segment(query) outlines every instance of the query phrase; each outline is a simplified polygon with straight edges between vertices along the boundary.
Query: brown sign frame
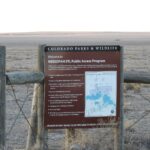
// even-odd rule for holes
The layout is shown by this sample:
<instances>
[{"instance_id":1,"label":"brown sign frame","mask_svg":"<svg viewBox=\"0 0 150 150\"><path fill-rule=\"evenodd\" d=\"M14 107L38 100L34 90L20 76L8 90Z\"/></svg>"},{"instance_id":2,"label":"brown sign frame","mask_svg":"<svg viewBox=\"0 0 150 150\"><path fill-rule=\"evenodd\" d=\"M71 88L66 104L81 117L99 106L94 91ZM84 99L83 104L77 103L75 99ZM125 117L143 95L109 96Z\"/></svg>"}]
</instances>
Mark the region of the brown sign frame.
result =
<instances>
[{"instance_id":1,"label":"brown sign frame","mask_svg":"<svg viewBox=\"0 0 150 150\"><path fill-rule=\"evenodd\" d=\"M122 51L122 47L118 45L104 45L84 46L49 46L45 45L43 49L44 49L44 64L45 82L45 86L44 84L45 90L44 94L45 96L44 119L44 127L47 128L74 128L101 127L105 127L109 126L116 125L120 122L123 117L123 112L122 114L123 106L122 90L123 76L123 63L122 58L123 60ZM90 124L88 121L87 125L85 120L84 122L82 117L75 123L73 122L72 124L69 120L69 123L64 122L66 116L61 116L61 113L57 113L60 114L57 116L53 115L49 118L48 113L52 113L48 111L48 92L50 92L47 87L48 85L47 83L50 81L47 77L49 73L48 72L46 68L48 68L48 53L54 54L55 53L57 57L50 57L54 60L63 60L64 58L62 58L57 59L63 55L63 54L67 55L64 60L68 60L68 57L67 53L70 55L78 53L77 57L80 54L86 54L95 53L94 55L98 53L104 53L103 57L105 56L106 58L106 54L110 54L108 56L108 60L110 60L111 58L114 62L116 58L112 57L114 53L119 53L117 56L117 65L119 65L119 69L117 71L117 105L116 116L112 117L90 117ZM58 62L54 62L50 61L50 64L56 63L58 64L63 63L67 63L62 61ZM103 68L101 71L105 71L110 70L110 69ZM52 75L50 70L51 78L54 78L54 75L56 72ZM67 118L67 119L72 120L73 116ZM57 66L56 65L52 65L53 69ZM56 82L54 81L59 79L58 78L57 77L56 79L51 82ZM74 58L70 58L70 60L72 59ZM55 110L57 109L52 109ZM58 125L57 123L58 120Z\"/></svg>"}]
</instances>

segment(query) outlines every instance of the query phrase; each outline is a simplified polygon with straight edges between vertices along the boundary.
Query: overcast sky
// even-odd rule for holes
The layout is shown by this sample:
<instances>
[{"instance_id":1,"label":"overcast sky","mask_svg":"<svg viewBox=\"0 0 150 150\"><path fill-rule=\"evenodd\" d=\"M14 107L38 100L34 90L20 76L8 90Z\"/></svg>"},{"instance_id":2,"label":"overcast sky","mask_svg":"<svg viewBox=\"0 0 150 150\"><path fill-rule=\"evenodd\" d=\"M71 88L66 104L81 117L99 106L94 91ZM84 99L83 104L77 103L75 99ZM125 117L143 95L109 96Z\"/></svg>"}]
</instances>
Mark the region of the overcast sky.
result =
<instances>
[{"instance_id":1,"label":"overcast sky","mask_svg":"<svg viewBox=\"0 0 150 150\"><path fill-rule=\"evenodd\" d=\"M22 32L45 31L121 31L128 32L126 31L139 32L150 32L150 4L149 0L0 0L0 33L11 32Z\"/></svg>"}]
</instances>

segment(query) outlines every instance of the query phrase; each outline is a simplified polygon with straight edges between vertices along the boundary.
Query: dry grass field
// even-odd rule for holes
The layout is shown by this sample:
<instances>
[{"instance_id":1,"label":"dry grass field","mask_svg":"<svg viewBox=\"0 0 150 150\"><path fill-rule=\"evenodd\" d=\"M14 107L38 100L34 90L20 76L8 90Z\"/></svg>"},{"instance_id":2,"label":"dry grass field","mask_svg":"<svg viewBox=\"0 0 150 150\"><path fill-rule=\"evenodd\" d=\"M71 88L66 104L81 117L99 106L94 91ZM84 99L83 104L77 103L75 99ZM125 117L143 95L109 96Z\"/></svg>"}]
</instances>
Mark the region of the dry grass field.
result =
<instances>
[{"instance_id":1,"label":"dry grass field","mask_svg":"<svg viewBox=\"0 0 150 150\"><path fill-rule=\"evenodd\" d=\"M75 43L79 43L79 45L92 44L118 44L124 46L124 71L135 71L150 72L150 33L81 33L35 33L29 34L14 34L0 35L0 45L7 45L6 68L7 72L14 71L36 70L37 53L38 45L48 43L55 46L58 42L59 45L66 44L68 39L71 46ZM125 119L129 120L127 127L125 131L125 150L150 150L150 85L142 84L133 84L124 84L124 101L125 105L124 109L125 115ZM18 108L15 101L14 95L12 91L11 86L7 86L6 95L6 133L7 131L6 140L6 145L8 150L15 150L24 149L26 144L28 125ZM113 150L113 130L110 128L101 128L99 129L88 129L80 130L79 135L77 135L77 142L81 144L84 150ZM23 110L29 120L30 116L31 103L33 94L33 85L21 85L19 86L15 86L15 93L20 105L23 105ZM48 144L51 150L64 150L65 144L65 130L51 130L48 135Z\"/></svg>"}]
</instances>

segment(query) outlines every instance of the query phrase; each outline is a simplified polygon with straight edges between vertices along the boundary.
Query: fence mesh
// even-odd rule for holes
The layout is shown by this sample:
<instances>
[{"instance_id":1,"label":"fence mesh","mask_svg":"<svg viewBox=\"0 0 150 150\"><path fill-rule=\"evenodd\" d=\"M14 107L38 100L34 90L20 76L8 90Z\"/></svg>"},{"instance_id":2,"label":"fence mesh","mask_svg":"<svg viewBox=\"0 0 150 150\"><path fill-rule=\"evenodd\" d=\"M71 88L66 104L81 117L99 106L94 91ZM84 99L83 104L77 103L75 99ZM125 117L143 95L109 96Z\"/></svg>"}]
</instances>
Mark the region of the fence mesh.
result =
<instances>
[{"instance_id":1,"label":"fence mesh","mask_svg":"<svg viewBox=\"0 0 150 150\"><path fill-rule=\"evenodd\" d=\"M150 150L150 85L138 84L125 84L124 89L124 101L125 105L124 109L125 115L125 123L125 150ZM32 100L33 96L33 84L27 84L25 85L8 85L6 88L6 150L14 150L25 149L27 140L27 136L29 127L30 126L28 121L30 120ZM114 139L113 134L113 128L97 128L92 129L83 129L77 130L76 143L81 144L84 150L113 150ZM126 49L124 58L125 62L125 70L150 71L149 64L150 57L149 46L145 47L137 47L129 46L124 48ZM7 71L22 70L30 70L34 68L31 64L35 64L33 65L36 66L36 50L29 49L28 51L24 50L20 51L18 50L19 55L16 57L16 49L9 49L7 55ZM65 146L65 129L60 129L58 130L50 130L46 138L47 138L49 149L56 150L64 150ZM141 65L136 66L137 62ZM138 48L139 52L136 52ZM145 58L145 61L142 59Z\"/></svg>"},{"instance_id":2,"label":"fence mesh","mask_svg":"<svg viewBox=\"0 0 150 150\"><path fill-rule=\"evenodd\" d=\"M125 150L146 150L150 149L150 90L150 85L126 84L125 87L126 88L124 93L125 109L124 107L125 115L125 122ZM29 84L25 85L16 85L12 87L11 85L7 86L6 91L7 98L6 109L7 107L6 116L7 120L6 121L6 149L10 150L17 149L25 149L27 140L27 136L29 125L30 116L31 112L31 107L33 92L33 85ZM76 143L80 144L84 149L99 150L103 149L113 150L114 139L113 134L114 136L113 128L97 128L93 129L77 129ZM56 130L50 130L47 137L48 145L50 149L63 150L65 147L65 131L67 130L62 129ZM138 85L138 89L134 88Z\"/></svg>"},{"instance_id":3,"label":"fence mesh","mask_svg":"<svg viewBox=\"0 0 150 150\"><path fill-rule=\"evenodd\" d=\"M7 86L6 89L6 129L6 141L7 149L15 148L21 148L25 147L27 134L28 128L28 124L27 119L29 119L30 115L31 104L33 91L32 90L32 86L34 85L23 85L19 86L13 86L13 88L12 90L12 86ZM19 108L18 106L19 104Z\"/></svg>"},{"instance_id":4,"label":"fence mesh","mask_svg":"<svg viewBox=\"0 0 150 150\"><path fill-rule=\"evenodd\" d=\"M126 119L128 119L127 126L126 131L125 129L126 137L125 139L126 149L131 149L131 148L136 150L137 149L141 150L150 149L150 96L149 91L150 93L150 86L148 85L131 84L127 85L127 88L129 88L127 92L125 92L125 101L127 104L127 105L124 110Z\"/></svg>"}]
</instances>

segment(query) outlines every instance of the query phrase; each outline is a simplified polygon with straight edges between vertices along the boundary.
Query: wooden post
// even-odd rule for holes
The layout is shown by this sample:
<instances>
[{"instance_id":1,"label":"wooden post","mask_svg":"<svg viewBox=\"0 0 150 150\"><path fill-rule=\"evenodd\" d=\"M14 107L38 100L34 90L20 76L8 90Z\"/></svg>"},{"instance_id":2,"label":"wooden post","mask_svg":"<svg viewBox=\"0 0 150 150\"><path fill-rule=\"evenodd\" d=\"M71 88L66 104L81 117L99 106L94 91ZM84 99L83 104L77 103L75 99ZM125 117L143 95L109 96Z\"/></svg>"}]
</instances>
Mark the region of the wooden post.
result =
<instances>
[{"instance_id":1,"label":"wooden post","mask_svg":"<svg viewBox=\"0 0 150 150\"><path fill-rule=\"evenodd\" d=\"M70 150L71 144L73 144L73 141L75 141L75 129L66 129L65 134L65 150Z\"/></svg>"},{"instance_id":2,"label":"wooden post","mask_svg":"<svg viewBox=\"0 0 150 150\"><path fill-rule=\"evenodd\" d=\"M6 82L5 71L5 55L6 55L5 51L5 47L0 47L0 150L4 150L5 146L5 86Z\"/></svg>"},{"instance_id":3,"label":"wooden post","mask_svg":"<svg viewBox=\"0 0 150 150\"><path fill-rule=\"evenodd\" d=\"M43 111L44 105L44 82L41 82L38 86L38 94L37 98L38 96L37 101L38 99L37 104L37 117L38 115L37 120L37 138L36 142L37 144L37 148L40 150L47 149L45 148L44 133L44 109ZM44 72L44 46L40 46L38 52L38 71L40 72Z\"/></svg>"},{"instance_id":4,"label":"wooden post","mask_svg":"<svg viewBox=\"0 0 150 150\"><path fill-rule=\"evenodd\" d=\"M114 133L114 150L119 150L118 147L118 141L119 143L118 138L119 136L118 131L119 131L117 127L116 127L113 129Z\"/></svg>"},{"instance_id":5,"label":"wooden post","mask_svg":"<svg viewBox=\"0 0 150 150\"><path fill-rule=\"evenodd\" d=\"M35 144L36 144L37 130L37 95L38 91L37 93L38 88L38 84L35 84L34 86L34 90L32 102L31 113L31 118L30 123L31 125L28 130L28 134L27 141L26 150L32 150Z\"/></svg>"}]
</instances>

